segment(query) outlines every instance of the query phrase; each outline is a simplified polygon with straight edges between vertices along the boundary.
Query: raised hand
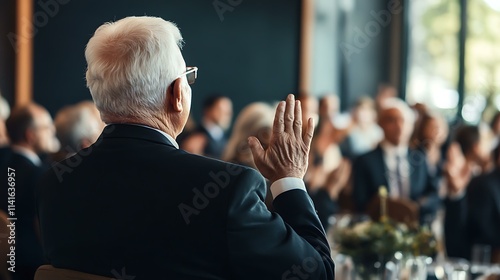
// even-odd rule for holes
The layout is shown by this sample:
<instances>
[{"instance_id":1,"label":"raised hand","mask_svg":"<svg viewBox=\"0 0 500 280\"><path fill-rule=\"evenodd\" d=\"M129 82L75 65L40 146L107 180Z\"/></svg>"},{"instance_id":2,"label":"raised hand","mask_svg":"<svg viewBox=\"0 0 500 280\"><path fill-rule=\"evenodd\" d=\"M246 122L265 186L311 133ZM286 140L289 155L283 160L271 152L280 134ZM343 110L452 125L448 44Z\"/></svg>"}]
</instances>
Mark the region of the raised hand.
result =
<instances>
[{"instance_id":1,"label":"raised hand","mask_svg":"<svg viewBox=\"0 0 500 280\"><path fill-rule=\"evenodd\" d=\"M350 161L346 159L342 159L342 160L339 166L329 174L324 188L330 195L332 199L336 200L341 191L346 187L349 181L351 174L352 167Z\"/></svg>"},{"instance_id":2,"label":"raised hand","mask_svg":"<svg viewBox=\"0 0 500 280\"><path fill-rule=\"evenodd\" d=\"M464 157L461 151L458 143L452 143L449 148L447 155L447 163L444 169L447 181L448 194L452 195L456 195L462 193L466 188L471 178L471 170Z\"/></svg>"},{"instance_id":3,"label":"raised hand","mask_svg":"<svg viewBox=\"0 0 500 280\"><path fill-rule=\"evenodd\" d=\"M303 179L307 169L309 152L314 130L313 119L309 119L305 133L302 132L302 114L300 101L295 101L294 95L289 95L286 101L281 101L277 107L269 146L264 150L259 140L255 137L249 137L249 143L253 156L255 164L261 174L273 183L278 180L285 177L294 177Z\"/></svg>"}]
</instances>

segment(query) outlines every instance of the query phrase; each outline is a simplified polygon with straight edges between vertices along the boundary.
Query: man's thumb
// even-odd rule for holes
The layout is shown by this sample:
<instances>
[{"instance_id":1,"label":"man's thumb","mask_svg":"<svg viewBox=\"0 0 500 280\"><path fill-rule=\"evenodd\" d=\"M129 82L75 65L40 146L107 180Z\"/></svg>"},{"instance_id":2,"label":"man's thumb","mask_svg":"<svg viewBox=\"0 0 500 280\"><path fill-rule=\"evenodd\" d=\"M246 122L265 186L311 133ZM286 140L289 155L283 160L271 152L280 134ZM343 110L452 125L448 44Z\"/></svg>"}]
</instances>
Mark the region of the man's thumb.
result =
<instances>
[{"instance_id":1,"label":"man's thumb","mask_svg":"<svg viewBox=\"0 0 500 280\"><path fill-rule=\"evenodd\" d=\"M252 136L248 138L248 143L253 155L254 159L254 161L258 159L260 160L263 158L264 154L264 150L259 140L255 137Z\"/></svg>"}]
</instances>

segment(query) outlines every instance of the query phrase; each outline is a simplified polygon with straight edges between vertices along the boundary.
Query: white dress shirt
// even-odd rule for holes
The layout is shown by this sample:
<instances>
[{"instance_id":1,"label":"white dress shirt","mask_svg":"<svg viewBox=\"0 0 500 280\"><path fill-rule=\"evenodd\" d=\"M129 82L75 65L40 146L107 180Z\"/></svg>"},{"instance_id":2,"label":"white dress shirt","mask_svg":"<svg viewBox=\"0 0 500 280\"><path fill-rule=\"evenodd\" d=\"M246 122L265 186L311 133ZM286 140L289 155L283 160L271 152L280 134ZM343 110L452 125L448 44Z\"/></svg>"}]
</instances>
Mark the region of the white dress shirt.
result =
<instances>
[{"instance_id":1,"label":"white dress shirt","mask_svg":"<svg viewBox=\"0 0 500 280\"><path fill-rule=\"evenodd\" d=\"M213 123L207 122L203 122L203 126L214 140L218 141L222 139L224 136L224 130L219 126Z\"/></svg>"},{"instance_id":2,"label":"white dress shirt","mask_svg":"<svg viewBox=\"0 0 500 280\"><path fill-rule=\"evenodd\" d=\"M173 144L178 150L179 148L179 146L175 139L171 136L163 131L160 130L146 125L138 124L130 124L128 125L133 125L142 127L154 130L160 133L167 138L167 140Z\"/></svg>"},{"instance_id":3,"label":"white dress shirt","mask_svg":"<svg viewBox=\"0 0 500 280\"><path fill-rule=\"evenodd\" d=\"M381 147L383 151L384 160L387 170L386 176L389 186L389 196L393 198L410 198L410 166L408 160L408 146L395 146L390 143L386 141L381 142ZM401 183L401 192L399 187L399 183ZM399 156L399 167L398 164L398 158ZM399 179L397 177L399 171Z\"/></svg>"}]
</instances>

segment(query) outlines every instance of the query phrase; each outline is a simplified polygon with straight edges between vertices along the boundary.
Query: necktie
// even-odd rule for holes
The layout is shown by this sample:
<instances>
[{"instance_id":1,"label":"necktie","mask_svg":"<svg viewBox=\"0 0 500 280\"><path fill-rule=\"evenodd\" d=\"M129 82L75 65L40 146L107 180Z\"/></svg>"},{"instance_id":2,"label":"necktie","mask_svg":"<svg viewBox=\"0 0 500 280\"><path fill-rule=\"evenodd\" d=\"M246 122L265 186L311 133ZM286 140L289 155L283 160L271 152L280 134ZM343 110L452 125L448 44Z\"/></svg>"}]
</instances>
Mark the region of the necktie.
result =
<instances>
[{"instance_id":1,"label":"necktie","mask_svg":"<svg viewBox=\"0 0 500 280\"><path fill-rule=\"evenodd\" d=\"M396 156L396 181L397 189L399 193L399 197L402 198L404 197L403 180L402 181L401 170L401 156L397 155Z\"/></svg>"}]
</instances>

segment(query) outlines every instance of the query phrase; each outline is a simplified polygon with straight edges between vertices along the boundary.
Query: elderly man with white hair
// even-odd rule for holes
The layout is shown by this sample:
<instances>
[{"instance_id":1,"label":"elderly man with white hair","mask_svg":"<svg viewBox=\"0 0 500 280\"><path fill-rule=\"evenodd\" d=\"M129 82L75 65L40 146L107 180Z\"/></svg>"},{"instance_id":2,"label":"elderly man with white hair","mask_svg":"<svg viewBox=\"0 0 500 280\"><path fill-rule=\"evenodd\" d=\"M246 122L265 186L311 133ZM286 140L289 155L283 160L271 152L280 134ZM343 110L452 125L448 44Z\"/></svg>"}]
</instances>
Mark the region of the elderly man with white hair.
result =
<instances>
[{"instance_id":1,"label":"elderly man with white hair","mask_svg":"<svg viewBox=\"0 0 500 280\"><path fill-rule=\"evenodd\" d=\"M61 148L56 154L52 155L52 161L61 161L74 154L83 148L87 148L97 140L104 127L104 124L101 120L97 109L92 101L83 101L76 104L62 108L56 115L54 122L56 129L56 135L61 144Z\"/></svg>"},{"instance_id":2,"label":"elderly man with white hair","mask_svg":"<svg viewBox=\"0 0 500 280\"><path fill-rule=\"evenodd\" d=\"M257 138L251 136L249 143L259 173L254 169L191 154L179 149L175 139L181 132L188 118L191 102L191 85L196 80L197 68L187 67L180 50L182 38L177 26L160 18L146 17L129 17L100 26L88 43L85 54L88 65L87 84L103 121L107 124L97 142L55 166L44 178L37 193L37 203L45 255L52 266L108 277L124 279L289 279L334 279L334 266L325 234L303 183L314 125L310 119L302 132L301 105L291 95L277 107L270 144L264 149ZM263 176L270 180L275 212L269 212L264 203L266 184Z\"/></svg>"},{"instance_id":3,"label":"elderly man with white hair","mask_svg":"<svg viewBox=\"0 0 500 280\"><path fill-rule=\"evenodd\" d=\"M358 211L365 211L367 206L376 196L380 187L383 186L387 188L389 197L413 200L420 206L420 222L431 222L440 204L440 200L437 194L437 187L433 182L428 172L425 154L421 151L409 148L409 142L414 126L415 117L413 112L405 102L396 98L387 98L381 105L378 118L379 124L384 133L384 139L375 149L357 158L353 166L353 180L354 184L353 195L354 202Z\"/></svg>"}]
</instances>

